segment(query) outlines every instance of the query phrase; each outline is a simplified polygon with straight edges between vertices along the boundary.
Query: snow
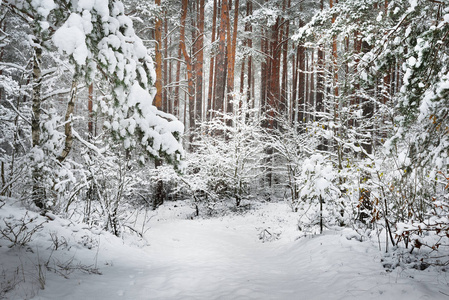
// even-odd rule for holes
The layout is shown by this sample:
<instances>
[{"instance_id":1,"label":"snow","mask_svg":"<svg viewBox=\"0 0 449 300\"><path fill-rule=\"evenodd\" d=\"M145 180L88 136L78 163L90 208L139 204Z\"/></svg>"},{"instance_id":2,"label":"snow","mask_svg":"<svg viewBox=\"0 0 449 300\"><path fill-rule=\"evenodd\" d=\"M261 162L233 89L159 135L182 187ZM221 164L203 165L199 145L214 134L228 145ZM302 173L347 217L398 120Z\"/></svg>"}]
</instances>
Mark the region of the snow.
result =
<instances>
[{"instance_id":1,"label":"snow","mask_svg":"<svg viewBox=\"0 0 449 300\"><path fill-rule=\"evenodd\" d=\"M418 1L416 0L409 0L409 4L410 6L407 11L408 12L413 12L418 4Z\"/></svg>"},{"instance_id":2,"label":"snow","mask_svg":"<svg viewBox=\"0 0 449 300\"><path fill-rule=\"evenodd\" d=\"M51 11L52 10L56 8L56 5L53 0L32 0L31 3L32 6L37 12L39 14L44 18L48 18L47 17Z\"/></svg>"},{"instance_id":3,"label":"snow","mask_svg":"<svg viewBox=\"0 0 449 300\"><path fill-rule=\"evenodd\" d=\"M56 31L52 38L53 41L60 51L72 55L75 60L77 64L81 65L85 64L89 53L85 42L86 38L85 34L90 32L92 29L92 25L90 22L90 13L86 12L82 18L80 15L73 13L70 16L63 26Z\"/></svg>"},{"instance_id":4,"label":"snow","mask_svg":"<svg viewBox=\"0 0 449 300\"><path fill-rule=\"evenodd\" d=\"M230 213L224 216L212 218L192 218L194 210L190 202L167 202L150 216L145 237L149 244L131 237L122 240L100 230L89 231L85 228L53 215L43 217L36 214L30 215L38 222L44 221L44 228L29 245L30 252L0 247L0 264L7 275L21 261L27 277L20 287L8 293L8 299L200 299L445 299L449 293L449 276L444 272L396 268L391 271L383 268L381 263L382 255L374 241L360 242L353 238L358 234L349 229L327 231L322 235L304 236L297 228L297 214L293 213L286 203L251 203L251 209L243 213ZM39 275L32 262L37 252L41 263L48 260L51 267L60 270L56 272L49 269L44 273L45 290L38 289ZM24 212L20 207L6 205L0 210L2 218ZM67 243L64 249L51 250L51 236ZM81 272L82 266L89 267L91 271L99 271L102 275ZM66 264L70 272L64 273L68 279L60 275L65 271L56 266Z\"/></svg>"},{"instance_id":5,"label":"snow","mask_svg":"<svg viewBox=\"0 0 449 300\"><path fill-rule=\"evenodd\" d=\"M410 56L407 61L409 66L411 67L415 66L416 62L416 58L412 56Z\"/></svg>"}]
</instances>

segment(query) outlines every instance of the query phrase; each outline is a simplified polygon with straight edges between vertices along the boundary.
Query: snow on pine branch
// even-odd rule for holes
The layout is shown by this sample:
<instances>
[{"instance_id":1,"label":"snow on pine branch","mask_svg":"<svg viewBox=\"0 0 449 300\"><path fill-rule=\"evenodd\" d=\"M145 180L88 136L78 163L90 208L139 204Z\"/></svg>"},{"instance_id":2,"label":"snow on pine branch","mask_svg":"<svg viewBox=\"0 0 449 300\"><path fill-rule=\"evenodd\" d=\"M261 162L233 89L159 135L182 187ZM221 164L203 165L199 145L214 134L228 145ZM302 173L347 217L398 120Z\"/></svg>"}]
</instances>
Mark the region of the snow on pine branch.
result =
<instances>
[{"instance_id":1,"label":"snow on pine branch","mask_svg":"<svg viewBox=\"0 0 449 300\"><path fill-rule=\"evenodd\" d=\"M152 87L156 79L153 61L142 41L135 33L131 19L125 15L123 4L119 1L113 1L110 6L108 0L98 0L92 1L82 0L72 7L70 14L64 24L54 32L52 40L60 52L68 55L76 66L77 72L76 76L85 76L88 82L92 82L98 69L113 86L111 95L103 98L101 102L101 112L105 112L108 119L104 126L111 131L112 136L122 141L127 150L139 146L151 157L164 157L176 164L184 154L180 140L180 135L184 132L183 124L173 116L159 111L152 103L156 90Z\"/></svg>"}]
</instances>

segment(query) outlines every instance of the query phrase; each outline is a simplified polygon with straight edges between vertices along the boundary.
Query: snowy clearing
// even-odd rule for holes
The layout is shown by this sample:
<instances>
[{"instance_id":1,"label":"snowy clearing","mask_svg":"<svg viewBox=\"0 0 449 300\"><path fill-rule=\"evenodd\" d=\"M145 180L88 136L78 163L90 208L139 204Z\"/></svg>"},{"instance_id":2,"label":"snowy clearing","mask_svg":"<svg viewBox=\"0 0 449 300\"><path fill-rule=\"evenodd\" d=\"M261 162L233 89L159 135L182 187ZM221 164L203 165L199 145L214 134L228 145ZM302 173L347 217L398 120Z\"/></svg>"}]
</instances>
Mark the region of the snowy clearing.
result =
<instances>
[{"instance_id":1,"label":"snowy clearing","mask_svg":"<svg viewBox=\"0 0 449 300\"><path fill-rule=\"evenodd\" d=\"M162 205L150 220L150 228L145 235L150 244L140 248L136 246L137 240L124 241L104 232L86 239L85 229L63 223L63 219L48 222L39 234L39 239L31 243L30 248L37 249L42 261L51 255L52 262L72 259L72 266L97 266L102 275L80 272L80 267L64 279L60 272L45 271L45 290L31 288L38 286L38 276L36 272L7 295L8 299L115 299L449 299L449 275L431 267L423 271L398 267L390 272L383 268L381 262L382 255L374 241L359 242L354 239L348 240L352 233L349 229L338 231L327 231L322 235L309 236L298 239L300 233L296 228L297 214L289 212L289 207L283 203L270 203L260 204L245 213L235 213L221 217L206 219L188 219L193 211L186 203L175 202ZM26 267L27 260L31 261L29 252L8 252L7 247L1 247L2 254L0 258L4 280L6 267L13 268L12 261L18 255L26 273L30 276L33 272L30 266ZM91 242L61 250L50 252L46 230L57 233L71 244L77 239Z\"/></svg>"}]
</instances>

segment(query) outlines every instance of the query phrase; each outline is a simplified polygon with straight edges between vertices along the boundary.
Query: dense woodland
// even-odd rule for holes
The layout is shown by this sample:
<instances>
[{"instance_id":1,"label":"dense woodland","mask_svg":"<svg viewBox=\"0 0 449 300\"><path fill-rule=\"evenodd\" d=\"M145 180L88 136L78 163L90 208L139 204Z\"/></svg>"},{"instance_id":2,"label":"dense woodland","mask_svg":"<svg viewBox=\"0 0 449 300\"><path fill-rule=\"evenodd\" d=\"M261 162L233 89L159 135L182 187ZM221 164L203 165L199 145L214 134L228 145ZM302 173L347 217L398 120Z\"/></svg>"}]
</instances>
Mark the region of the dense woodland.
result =
<instances>
[{"instance_id":1,"label":"dense woodland","mask_svg":"<svg viewBox=\"0 0 449 300\"><path fill-rule=\"evenodd\" d=\"M2 0L0 8L0 207L6 203L19 201L31 210L53 213L121 235L140 232L127 221L135 211L156 209L164 201L194 199L198 216L214 215L229 210L243 210L250 201L286 201L298 215L300 231L321 231L334 226L355 227L363 240L373 229L387 238L382 251L392 247L437 249L449 246L449 56L449 3L445 0L402 0L398 1L358 0L248 0L138 1ZM0 223L3 238L9 238L8 227ZM447 258L437 262L447 264Z\"/></svg>"}]
</instances>

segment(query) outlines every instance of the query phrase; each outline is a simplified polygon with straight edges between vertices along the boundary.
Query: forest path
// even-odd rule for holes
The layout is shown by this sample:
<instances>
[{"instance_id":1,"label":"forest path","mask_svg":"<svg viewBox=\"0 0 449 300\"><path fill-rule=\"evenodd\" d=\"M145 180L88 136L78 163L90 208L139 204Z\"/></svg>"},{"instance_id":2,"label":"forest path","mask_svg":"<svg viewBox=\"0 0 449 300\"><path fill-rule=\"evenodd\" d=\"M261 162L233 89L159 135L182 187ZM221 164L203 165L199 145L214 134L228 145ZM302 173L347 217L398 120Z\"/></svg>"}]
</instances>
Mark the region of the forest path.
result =
<instances>
[{"instance_id":1,"label":"forest path","mask_svg":"<svg viewBox=\"0 0 449 300\"><path fill-rule=\"evenodd\" d=\"M260 210L244 215L225 216L220 218L191 220L154 218L146 237L150 245L142 249L128 250L120 253L116 251L111 259L113 267L102 267L102 276L89 276L53 299L240 299L428 299L449 299L444 293L449 294L449 275L413 271L409 273L398 268L389 273L381 266L379 250L370 242L362 243L345 238L349 231L336 231L317 236L295 240L299 234L295 228L296 216L285 214L285 207L271 205L264 210ZM270 234L281 233L278 240L263 243L259 238L259 234L266 229ZM35 299L52 299L51 297L39 297Z\"/></svg>"},{"instance_id":2,"label":"forest path","mask_svg":"<svg viewBox=\"0 0 449 300\"><path fill-rule=\"evenodd\" d=\"M427 284L435 279L431 276L422 283L413 281L395 271L389 273L380 265L380 253L373 245L346 239L345 232L328 232L321 236L294 241L288 239L262 243L259 239L259 234L264 228L242 217L225 218L220 221L214 219L160 224L159 230L154 230L151 239L153 246L146 250L152 259L150 267L153 273L147 287L150 294L156 295L155 299L433 299L446 298L443 294L428 290Z\"/></svg>"}]
</instances>

